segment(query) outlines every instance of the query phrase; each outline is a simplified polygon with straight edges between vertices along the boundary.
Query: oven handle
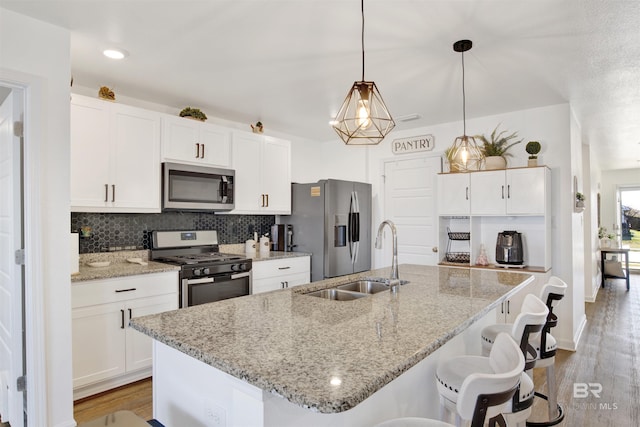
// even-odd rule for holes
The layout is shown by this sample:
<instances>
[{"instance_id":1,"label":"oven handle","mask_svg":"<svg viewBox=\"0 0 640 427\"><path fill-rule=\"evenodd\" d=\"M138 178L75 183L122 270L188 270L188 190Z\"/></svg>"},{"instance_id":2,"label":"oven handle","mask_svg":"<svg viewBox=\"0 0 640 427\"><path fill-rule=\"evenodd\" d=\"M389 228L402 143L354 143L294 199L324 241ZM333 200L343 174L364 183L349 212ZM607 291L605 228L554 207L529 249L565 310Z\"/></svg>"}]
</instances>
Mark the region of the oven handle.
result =
<instances>
[{"instance_id":1,"label":"oven handle","mask_svg":"<svg viewBox=\"0 0 640 427\"><path fill-rule=\"evenodd\" d=\"M196 284L209 283L213 283L214 281L214 277L204 277L206 278L190 279L184 279L187 285L188 284Z\"/></svg>"},{"instance_id":2,"label":"oven handle","mask_svg":"<svg viewBox=\"0 0 640 427\"><path fill-rule=\"evenodd\" d=\"M246 273L240 273L231 275L230 278L232 279L236 279L250 276L250 273L248 272L244 272Z\"/></svg>"}]
</instances>

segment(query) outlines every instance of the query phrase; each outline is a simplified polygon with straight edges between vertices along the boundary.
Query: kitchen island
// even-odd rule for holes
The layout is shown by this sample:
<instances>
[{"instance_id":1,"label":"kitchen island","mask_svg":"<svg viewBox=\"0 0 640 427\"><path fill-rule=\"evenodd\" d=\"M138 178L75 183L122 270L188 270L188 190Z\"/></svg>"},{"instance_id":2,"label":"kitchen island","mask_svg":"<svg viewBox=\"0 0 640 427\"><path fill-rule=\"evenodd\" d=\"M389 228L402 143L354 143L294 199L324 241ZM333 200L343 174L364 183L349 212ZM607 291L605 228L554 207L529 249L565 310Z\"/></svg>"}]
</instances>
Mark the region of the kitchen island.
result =
<instances>
[{"instance_id":1,"label":"kitchen island","mask_svg":"<svg viewBox=\"0 0 640 427\"><path fill-rule=\"evenodd\" d=\"M331 287L363 277L388 277L388 268L313 283L293 288L244 297L133 319L130 326L154 338L154 417L167 426L287 426L341 426L369 425L396 416L437 416L438 397L433 376L438 359L456 354L480 352L479 329L496 321L495 309L505 300L526 288L534 279L528 274L465 268L400 265L400 278L408 281L395 295L387 291L350 301L326 300L304 294L314 290Z\"/></svg>"}]
</instances>

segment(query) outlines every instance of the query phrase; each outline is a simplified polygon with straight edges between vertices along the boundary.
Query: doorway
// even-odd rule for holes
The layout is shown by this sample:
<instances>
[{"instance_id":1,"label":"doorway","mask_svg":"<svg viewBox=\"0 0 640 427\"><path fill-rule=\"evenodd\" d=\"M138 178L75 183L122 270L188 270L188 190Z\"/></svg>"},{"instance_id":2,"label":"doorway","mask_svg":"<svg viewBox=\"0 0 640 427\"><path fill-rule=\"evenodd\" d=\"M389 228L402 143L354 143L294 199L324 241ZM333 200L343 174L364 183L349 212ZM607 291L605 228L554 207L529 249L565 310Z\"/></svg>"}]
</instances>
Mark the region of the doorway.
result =
<instances>
[{"instance_id":1,"label":"doorway","mask_svg":"<svg viewBox=\"0 0 640 427\"><path fill-rule=\"evenodd\" d=\"M396 160L384 161L384 218L392 220L397 227L398 253L398 264L407 263L425 265L436 265L438 261L438 255L434 250L437 246L436 183L437 174L441 171L441 158L423 156ZM385 244L384 260L391 259L391 248Z\"/></svg>"},{"instance_id":2,"label":"doorway","mask_svg":"<svg viewBox=\"0 0 640 427\"><path fill-rule=\"evenodd\" d=\"M12 427L23 427L27 425L26 419L27 413L24 385L26 361L25 342L26 338L25 319L25 291L24 246L23 159L24 155L22 131L24 100L23 90L0 85L0 247L2 251L0 259L0 292L3 301L0 317L0 373L0 415L3 421L8 421Z\"/></svg>"},{"instance_id":3,"label":"doorway","mask_svg":"<svg viewBox=\"0 0 640 427\"><path fill-rule=\"evenodd\" d=\"M620 233L620 240L623 247L629 247L629 268L635 270L640 270L640 186L619 187L619 218L620 224L619 229L615 231Z\"/></svg>"}]
</instances>

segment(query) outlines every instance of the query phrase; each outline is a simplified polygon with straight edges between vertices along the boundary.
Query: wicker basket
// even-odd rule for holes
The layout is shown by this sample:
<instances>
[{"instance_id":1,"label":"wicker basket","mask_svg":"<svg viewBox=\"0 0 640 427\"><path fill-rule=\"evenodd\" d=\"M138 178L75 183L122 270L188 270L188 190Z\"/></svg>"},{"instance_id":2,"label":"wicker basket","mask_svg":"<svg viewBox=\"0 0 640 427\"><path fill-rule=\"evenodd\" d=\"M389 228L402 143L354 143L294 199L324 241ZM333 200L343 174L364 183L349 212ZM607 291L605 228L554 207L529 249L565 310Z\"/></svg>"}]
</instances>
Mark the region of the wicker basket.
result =
<instances>
[{"instance_id":1,"label":"wicker basket","mask_svg":"<svg viewBox=\"0 0 640 427\"><path fill-rule=\"evenodd\" d=\"M445 256L446 256L446 260L447 262L456 263L464 263L469 264L470 262L470 253L468 252L447 252Z\"/></svg>"}]
</instances>

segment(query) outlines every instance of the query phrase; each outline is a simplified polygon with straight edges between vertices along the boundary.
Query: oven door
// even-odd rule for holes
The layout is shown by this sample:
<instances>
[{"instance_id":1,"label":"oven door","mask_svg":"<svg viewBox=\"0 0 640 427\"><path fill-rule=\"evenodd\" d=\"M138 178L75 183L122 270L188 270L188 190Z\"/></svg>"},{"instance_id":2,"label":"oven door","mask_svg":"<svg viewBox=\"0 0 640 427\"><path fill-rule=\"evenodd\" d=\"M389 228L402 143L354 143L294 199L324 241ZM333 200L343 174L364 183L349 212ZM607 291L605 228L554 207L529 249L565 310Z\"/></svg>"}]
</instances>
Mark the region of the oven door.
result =
<instances>
[{"instance_id":1,"label":"oven door","mask_svg":"<svg viewBox=\"0 0 640 427\"><path fill-rule=\"evenodd\" d=\"M181 307L185 307L203 304L241 296L249 295L251 292L251 272L243 272L243 273L205 277L194 279L181 279Z\"/></svg>"}]
</instances>

